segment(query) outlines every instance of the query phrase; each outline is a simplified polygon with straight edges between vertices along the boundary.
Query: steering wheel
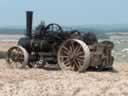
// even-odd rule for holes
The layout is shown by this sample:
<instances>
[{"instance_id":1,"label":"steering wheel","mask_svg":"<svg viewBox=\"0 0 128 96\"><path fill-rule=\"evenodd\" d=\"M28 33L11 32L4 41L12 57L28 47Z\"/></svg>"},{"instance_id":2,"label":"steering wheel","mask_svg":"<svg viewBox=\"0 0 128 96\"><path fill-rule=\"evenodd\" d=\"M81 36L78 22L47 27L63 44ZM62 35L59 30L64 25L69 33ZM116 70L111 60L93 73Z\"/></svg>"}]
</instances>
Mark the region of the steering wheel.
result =
<instances>
[{"instance_id":1,"label":"steering wheel","mask_svg":"<svg viewBox=\"0 0 128 96\"><path fill-rule=\"evenodd\" d=\"M45 31L48 32L60 32L58 33L63 32L63 30L61 26L57 24L53 23L51 24L50 24L47 26Z\"/></svg>"}]
</instances>

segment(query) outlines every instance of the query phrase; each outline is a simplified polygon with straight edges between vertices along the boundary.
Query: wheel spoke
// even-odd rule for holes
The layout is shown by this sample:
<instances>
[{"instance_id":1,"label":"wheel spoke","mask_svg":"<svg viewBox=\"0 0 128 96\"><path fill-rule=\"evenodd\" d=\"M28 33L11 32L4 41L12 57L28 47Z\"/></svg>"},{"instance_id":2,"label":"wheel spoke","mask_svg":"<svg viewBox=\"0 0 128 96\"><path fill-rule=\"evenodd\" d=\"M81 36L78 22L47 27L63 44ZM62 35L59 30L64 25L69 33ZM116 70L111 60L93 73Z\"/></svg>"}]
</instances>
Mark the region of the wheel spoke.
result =
<instances>
[{"instance_id":1,"label":"wheel spoke","mask_svg":"<svg viewBox=\"0 0 128 96\"><path fill-rule=\"evenodd\" d=\"M8 61L9 63L13 63L13 62L12 58L9 58Z\"/></svg>"},{"instance_id":2,"label":"wheel spoke","mask_svg":"<svg viewBox=\"0 0 128 96\"><path fill-rule=\"evenodd\" d=\"M78 71L80 67L77 61L75 59L74 62L76 66L76 67Z\"/></svg>"},{"instance_id":3,"label":"wheel spoke","mask_svg":"<svg viewBox=\"0 0 128 96\"><path fill-rule=\"evenodd\" d=\"M67 47L63 46L63 49L68 52L69 50Z\"/></svg>"},{"instance_id":4,"label":"wheel spoke","mask_svg":"<svg viewBox=\"0 0 128 96\"><path fill-rule=\"evenodd\" d=\"M79 66L81 67L81 65L82 65L80 61L77 60Z\"/></svg>"},{"instance_id":5,"label":"wheel spoke","mask_svg":"<svg viewBox=\"0 0 128 96\"><path fill-rule=\"evenodd\" d=\"M83 62L83 59L79 58L77 58L77 61Z\"/></svg>"},{"instance_id":6,"label":"wheel spoke","mask_svg":"<svg viewBox=\"0 0 128 96\"><path fill-rule=\"evenodd\" d=\"M16 50L16 52L22 51L18 48L14 49Z\"/></svg>"},{"instance_id":7,"label":"wheel spoke","mask_svg":"<svg viewBox=\"0 0 128 96\"><path fill-rule=\"evenodd\" d=\"M77 52L77 56L84 55L84 52L83 51L78 53Z\"/></svg>"},{"instance_id":8,"label":"wheel spoke","mask_svg":"<svg viewBox=\"0 0 128 96\"><path fill-rule=\"evenodd\" d=\"M69 58L69 56L60 56L60 58Z\"/></svg>"},{"instance_id":9,"label":"wheel spoke","mask_svg":"<svg viewBox=\"0 0 128 96\"><path fill-rule=\"evenodd\" d=\"M68 55L68 52L64 50L62 52L63 55Z\"/></svg>"},{"instance_id":10,"label":"wheel spoke","mask_svg":"<svg viewBox=\"0 0 128 96\"><path fill-rule=\"evenodd\" d=\"M74 43L75 42L71 42L71 46L70 44L72 51L73 52L75 48Z\"/></svg>"},{"instance_id":11,"label":"wheel spoke","mask_svg":"<svg viewBox=\"0 0 128 96\"><path fill-rule=\"evenodd\" d=\"M71 70L74 71L75 67L75 65L73 61L71 64Z\"/></svg>"},{"instance_id":12,"label":"wheel spoke","mask_svg":"<svg viewBox=\"0 0 128 96\"><path fill-rule=\"evenodd\" d=\"M69 62L64 65L69 66L70 66L70 62Z\"/></svg>"},{"instance_id":13,"label":"wheel spoke","mask_svg":"<svg viewBox=\"0 0 128 96\"><path fill-rule=\"evenodd\" d=\"M77 50L76 48L76 53L80 53L79 52L82 47L80 46L78 46Z\"/></svg>"},{"instance_id":14,"label":"wheel spoke","mask_svg":"<svg viewBox=\"0 0 128 96\"><path fill-rule=\"evenodd\" d=\"M77 51L79 48L79 46L75 46L74 52L78 52Z\"/></svg>"},{"instance_id":15,"label":"wheel spoke","mask_svg":"<svg viewBox=\"0 0 128 96\"><path fill-rule=\"evenodd\" d=\"M79 58L84 59L84 56L80 56L76 57Z\"/></svg>"},{"instance_id":16,"label":"wheel spoke","mask_svg":"<svg viewBox=\"0 0 128 96\"><path fill-rule=\"evenodd\" d=\"M70 63L70 59L67 58L64 62L65 66L67 63Z\"/></svg>"},{"instance_id":17,"label":"wheel spoke","mask_svg":"<svg viewBox=\"0 0 128 96\"><path fill-rule=\"evenodd\" d=\"M69 49L70 50L68 51L73 52L72 46L70 44Z\"/></svg>"},{"instance_id":18,"label":"wheel spoke","mask_svg":"<svg viewBox=\"0 0 128 96\"><path fill-rule=\"evenodd\" d=\"M12 50L11 54L17 55L15 54L17 54L17 50Z\"/></svg>"}]
</instances>

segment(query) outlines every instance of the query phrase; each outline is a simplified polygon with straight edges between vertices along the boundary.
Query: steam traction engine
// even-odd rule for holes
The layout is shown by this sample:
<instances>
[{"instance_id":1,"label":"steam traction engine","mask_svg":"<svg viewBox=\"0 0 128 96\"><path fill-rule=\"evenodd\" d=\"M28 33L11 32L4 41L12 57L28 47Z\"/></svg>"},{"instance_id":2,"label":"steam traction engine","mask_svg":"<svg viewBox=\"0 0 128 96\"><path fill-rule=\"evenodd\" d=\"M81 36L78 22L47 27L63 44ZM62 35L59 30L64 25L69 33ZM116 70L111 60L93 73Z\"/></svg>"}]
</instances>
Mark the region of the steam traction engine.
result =
<instances>
[{"instance_id":1,"label":"steam traction engine","mask_svg":"<svg viewBox=\"0 0 128 96\"><path fill-rule=\"evenodd\" d=\"M88 69L89 68L94 68L98 70L102 70L106 68L108 68L112 69L112 65L114 60L113 55L112 57L111 52L114 46L112 42L108 41L98 42L98 41L95 34L93 33L83 33L76 31L78 30L73 30L69 32L65 31L63 31L62 27L57 24L50 24L46 26L43 22L36 28L34 34L32 31L32 14L34 14L30 11L28 11L26 17L27 17L26 21L27 21L26 27L27 27L26 31L26 35L25 37L20 39L18 42L17 46L14 46L8 50L7 55L8 56L7 61L10 66L14 68L14 67L18 68L35 67L43 67L47 64L58 64L61 69L64 70L70 70L75 71L82 72Z\"/></svg>"}]
</instances>

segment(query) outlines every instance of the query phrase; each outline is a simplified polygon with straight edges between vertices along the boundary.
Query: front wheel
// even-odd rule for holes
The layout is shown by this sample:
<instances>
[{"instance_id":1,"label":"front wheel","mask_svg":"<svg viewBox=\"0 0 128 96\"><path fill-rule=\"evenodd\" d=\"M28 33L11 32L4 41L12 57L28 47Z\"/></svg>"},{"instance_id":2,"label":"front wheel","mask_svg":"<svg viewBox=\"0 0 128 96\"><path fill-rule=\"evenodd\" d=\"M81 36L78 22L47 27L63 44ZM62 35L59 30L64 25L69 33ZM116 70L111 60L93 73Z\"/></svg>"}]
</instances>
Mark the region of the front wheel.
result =
<instances>
[{"instance_id":1,"label":"front wheel","mask_svg":"<svg viewBox=\"0 0 128 96\"><path fill-rule=\"evenodd\" d=\"M28 63L29 57L29 55L27 51L21 46L16 46L12 47L8 50L7 55L7 62L11 68L25 68Z\"/></svg>"}]
</instances>

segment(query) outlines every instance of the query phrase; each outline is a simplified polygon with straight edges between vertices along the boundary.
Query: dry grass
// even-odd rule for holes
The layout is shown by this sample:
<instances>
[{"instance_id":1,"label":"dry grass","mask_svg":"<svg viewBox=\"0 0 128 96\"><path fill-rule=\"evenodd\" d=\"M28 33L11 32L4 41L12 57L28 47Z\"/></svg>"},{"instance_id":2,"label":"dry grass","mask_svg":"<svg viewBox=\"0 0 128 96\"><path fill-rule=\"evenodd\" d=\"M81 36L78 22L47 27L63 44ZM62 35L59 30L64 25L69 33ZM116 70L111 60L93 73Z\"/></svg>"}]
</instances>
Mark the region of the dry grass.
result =
<instances>
[{"instance_id":1,"label":"dry grass","mask_svg":"<svg viewBox=\"0 0 128 96\"><path fill-rule=\"evenodd\" d=\"M61 70L57 71L50 71L42 69L21 69L23 70L17 69L11 69L9 68L7 63L3 60L0 60L1 64L0 65L0 96L128 96L128 73L127 68L128 70L128 65L126 64L115 64L114 68L117 70L113 72L91 72L89 71L84 73L68 72L62 72Z\"/></svg>"}]
</instances>

